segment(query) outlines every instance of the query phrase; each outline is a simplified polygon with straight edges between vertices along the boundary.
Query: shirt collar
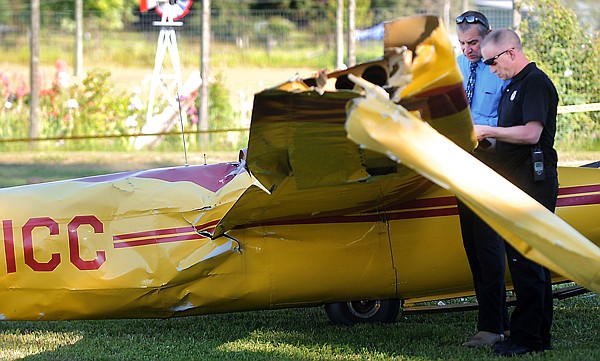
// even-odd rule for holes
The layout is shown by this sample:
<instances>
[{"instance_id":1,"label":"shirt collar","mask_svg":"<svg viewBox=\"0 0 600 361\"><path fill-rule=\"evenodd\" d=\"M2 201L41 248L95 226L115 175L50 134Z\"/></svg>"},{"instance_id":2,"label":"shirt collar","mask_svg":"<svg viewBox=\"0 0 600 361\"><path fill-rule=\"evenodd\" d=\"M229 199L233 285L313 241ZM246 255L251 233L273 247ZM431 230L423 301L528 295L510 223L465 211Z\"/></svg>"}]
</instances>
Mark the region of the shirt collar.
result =
<instances>
[{"instance_id":1,"label":"shirt collar","mask_svg":"<svg viewBox=\"0 0 600 361\"><path fill-rule=\"evenodd\" d=\"M477 69L479 70L484 69L486 65L483 62L483 58L479 58L481 59L476 63L477 65Z\"/></svg>"},{"instance_id":2,"label":"shirt collar","mask_svg":"<svg viewBox=\"0 0 600 361\"><path fill-rule=\"evenodd\" d=\"M535 62L531 62L525 66L521 71L512 78L512 84L521 80L531 72L536 66Z\"/></svg>"}]
</instances>

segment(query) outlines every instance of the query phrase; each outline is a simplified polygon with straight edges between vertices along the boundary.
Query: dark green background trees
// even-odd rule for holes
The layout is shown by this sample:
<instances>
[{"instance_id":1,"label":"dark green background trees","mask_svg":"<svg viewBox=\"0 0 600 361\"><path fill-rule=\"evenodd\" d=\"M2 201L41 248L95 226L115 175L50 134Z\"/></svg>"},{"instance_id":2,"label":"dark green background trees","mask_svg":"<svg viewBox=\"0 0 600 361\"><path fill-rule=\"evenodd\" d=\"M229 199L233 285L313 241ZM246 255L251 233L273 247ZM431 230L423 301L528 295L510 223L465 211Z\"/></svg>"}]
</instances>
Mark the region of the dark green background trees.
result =
<instances>
[{"instance_id":1,"label":"dark green background trees","mask_svg":"<svg viewBox=\"0 0 600 361\"><path fill-rule=\"evenodd\" d=\"M589 28L582 27L574 12L562 5L559 0L530 0L528 4L530 8L530 14L522 24L521 28L523 39L524 49L530 60L534 61L550 76L558 90L560 99L560 105L585 104L599 101L600 84L600 40L597 33L594 35ZM599 141L600 127L600 111L563 114L559 116L557 139L564 145L579 143L586 143L592 146Z\"/></svg>"}]
</instances>

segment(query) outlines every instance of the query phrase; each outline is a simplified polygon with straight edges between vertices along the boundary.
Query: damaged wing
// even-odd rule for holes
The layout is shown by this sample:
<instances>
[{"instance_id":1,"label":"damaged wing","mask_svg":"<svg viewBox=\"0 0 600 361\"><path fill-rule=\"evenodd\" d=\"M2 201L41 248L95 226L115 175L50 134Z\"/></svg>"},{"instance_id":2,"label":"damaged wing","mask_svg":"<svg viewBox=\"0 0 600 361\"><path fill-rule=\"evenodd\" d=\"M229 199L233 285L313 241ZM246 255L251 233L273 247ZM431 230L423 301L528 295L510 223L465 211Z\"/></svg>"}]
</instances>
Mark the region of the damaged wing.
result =
<instances>
[{"instance_id":1,"label":"damaged wing","mask_svg":"<svg viewBox=\"0 0 600 361\"><path fill-rule=\"evenodd\" d=\"M476 159L414 115L380 95L375 86L363 83L368 92L367 97L355 100L349 110L347 126L349 138L366 147L384 154L389 154L442 187L455 193L514 247L527 257L595 292L600 292L600 249L563 220L548 210L518 188Z\"/></svg>"}]
</instances>

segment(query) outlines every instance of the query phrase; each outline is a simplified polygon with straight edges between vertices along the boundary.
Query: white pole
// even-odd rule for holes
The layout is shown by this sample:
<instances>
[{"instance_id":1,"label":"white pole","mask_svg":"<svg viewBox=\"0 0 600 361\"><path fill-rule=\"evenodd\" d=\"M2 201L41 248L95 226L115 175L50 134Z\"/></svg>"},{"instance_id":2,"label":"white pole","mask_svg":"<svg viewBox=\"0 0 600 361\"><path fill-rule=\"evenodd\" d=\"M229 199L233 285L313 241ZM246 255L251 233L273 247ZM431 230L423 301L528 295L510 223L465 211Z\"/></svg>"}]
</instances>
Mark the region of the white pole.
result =
<instances>
[{"instance_id":1,"label":"white pole","mask_svg":"<svg viewBox=\"0 0 600 361\"><path fill-rule=\"evenodd\" d=\"M344 4L344 0L337 0L336 13L336 69L340 69L344 68L344 64L343 60L344 56L343 24Z\"/></svg>"},{"instance_id":2,"label":"white pole","mask_svg":"<svg viewBox=\"0 0 600 361\"><path fill-rule=\"evenodd\" d=\"M30 125L29 138L39 138L39 103L40 81L39 75L40 31L40 0L31 0L31 22L30 45L31 52L30 57ZM33 148L33 143L31 145Z\"/></svg>"},{"instance_id":3,"label":"white pole","mask_svg":"<svg viewBox=\"0 0 600 361\"><path fill-rule=\"evenodd\" d=\"M209 126L209 94L210 50L210 11L211 5L210 0L203 0L202 5L201 56L201 76L202 82L200 90L199 123L198 124L199 130L208 130ZM208 134L206 134L202 137L198 136L198 143L206 145L208 141Z\"/></svg>"},{"instance_id":4,"label":"white pole","mask_svg":"<svg viewBox=\"0 0 600 361\"><path fill-rule=\"evenodd\" d=\"M82 25L83 17L82 15L83 11L83 0L75 0L75 17L76 27L75 50L75 69L74 73L77 78L81 79L83 76L83 23Z\"/></svg>"},{"instance_id":5,"label":"white pole","mask_svg":"<svg viewBox=\"0 0 600 361\"><path fill-rule=\"evenodd\" d=\"M356 62L356 54L355 50L356 46L355 37L355 33L356 25L355 27L356 7L356 0L348 0L348 66L354 66Z\"/></svg>"}]
</instances>

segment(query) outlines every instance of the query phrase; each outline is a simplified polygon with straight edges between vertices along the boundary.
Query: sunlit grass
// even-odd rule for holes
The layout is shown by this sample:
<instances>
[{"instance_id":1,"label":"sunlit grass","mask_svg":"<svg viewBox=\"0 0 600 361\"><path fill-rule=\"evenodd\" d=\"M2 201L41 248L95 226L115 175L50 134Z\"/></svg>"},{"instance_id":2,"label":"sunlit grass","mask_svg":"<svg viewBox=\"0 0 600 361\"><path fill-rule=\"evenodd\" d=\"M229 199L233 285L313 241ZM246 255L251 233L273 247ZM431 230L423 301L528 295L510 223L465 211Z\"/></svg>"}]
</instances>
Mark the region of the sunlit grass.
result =
<instances>
[{"instance_id":1,"label":"sunlit grass","mask_svg":"<svg viewBox=\"0 0 600 361\"><path fill-rule=\"evenodd\" d=\"M324 41L316 42L309 38L307 34L297 35L294 41L274 45L270 50L263 44L256 42L247 47L239 47L234 42L213 41L210 46L211 64L221 67L234 67L238 66L251 67L305 67L317 69L324 68L335 69L335 46ZM107 66L153 68L157 48L158 32L116 32L109 36L93 37L84 41L84 64L103 64ZM70 35L42 34L39 60L42 65L53 66L57 59L70 60L74 51L74 38ZM200 68L200 37L181 33L177 38L179 56L182 68ZM2 61L8 64L28 64L30 56L25 35L14 40L22 46L11 46L4 51ZM383 55L383 45L379 42L368 41L356 44L356 61L361 62L377 59Z\"/></svg>"},{"instance_id":2,"label":"sunlit grass","mask_svg":"<svg viewBox=\"0 0 600 361\"><path fill-rule=\"evenodd\" d=\"M32 332L26 330L16 329L16 330L0 332L0 360L14 360L42 353L55 351L64 346L73 345L82 339L82 335L69 332L58 332L37 330Z\"/></svg>"},{"instance_id":3,"label":"sunlit grass","mask_svg":"<svg viewBox=\"0 0 600 361\"><path fill-rule=\"evenodd\" d=\"M6 187L43 182L77 178L87 176L116 172L138 170L150 168L176 166L185 164L185 158L181 152L57 152L2 152L0 156L0 187ZM228 152L213 151L201 153L188 153L187 157L189 164L212 164L222 162L232 162L238 160L238 152Z\"/></svg>"},{"instance_id":4,"label":"sunlit grass","mask_svg":"<svg viewBox=\"0 0 600 361\"><path fill-rule=\"evenodd\" d=\"M329 323L321 307L246 312L188 317L171 319L26 322L0 322L1 360L14 360L25 357L37 360L77 359L82 360L110 359L115 360L360 360L494 360L490 348L468 349L459 345L475 332L476 312L472 311L446 314L401 315L396 323L387 325L367 324L352 327L336 326ZM600 297L587 294L566 300L555 301L554 350L545 353L528 356L526 360L600 360Z\"/></svg>"},{"instance_id":5,"label":"sunlit grass","mask_svg":"<svg viewBox=\"0 0 600 361\"><path fill-rule=\"evenodd\" d=\"M476 311L449 313L400 315L395 324L367 324L350 327L332 325L328 320L322 307L243 312L165 319L98 320L90 321L0 321L0 360L194 360L390 360L415 361L438 360L495 360L490 348L470 349L459 346L476 331ZM33 176L40 180L72 178L77 170L79 176L155 166L169 165L180 160L180 153L99 153L85 152L59 153L24 153L0 154L0 187L5 186L8 178L16 184ZM600 360L600 296L589 293L569 299L555 302L555 321L553 326L554 350L541 354L526 356L525 360ZM216 162L235 159L236 153L216 153L207 155ZM201 163L202 154L191 154L192 164Z\"/></svg>"}]
</instances>

